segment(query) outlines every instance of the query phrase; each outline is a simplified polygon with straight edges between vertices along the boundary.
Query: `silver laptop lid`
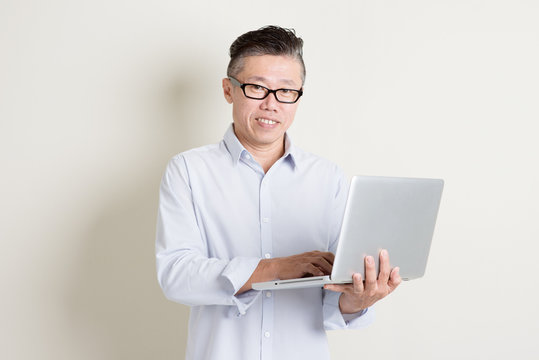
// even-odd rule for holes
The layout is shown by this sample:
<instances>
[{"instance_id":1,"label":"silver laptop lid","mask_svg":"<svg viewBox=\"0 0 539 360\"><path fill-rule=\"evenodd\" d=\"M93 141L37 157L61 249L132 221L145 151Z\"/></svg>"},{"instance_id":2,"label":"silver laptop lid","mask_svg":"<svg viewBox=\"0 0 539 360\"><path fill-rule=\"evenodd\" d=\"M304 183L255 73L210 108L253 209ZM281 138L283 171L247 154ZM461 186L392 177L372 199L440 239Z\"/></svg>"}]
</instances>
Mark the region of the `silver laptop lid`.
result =
<instances>
[{"instance_id":1,"label":"silver laptop lid","mask_svg":"<svg viewBox=\"0 0 539 360\"><path fill-rule=\"evenodd\" d=\"M388 249L391 266L399 266L401 278L408 280L423 276L426 266L444 184L442 179L407 178L368 176L353 176L351 183L337 250L331 277L331 281L345 281L351 279L352 273L361 273L364 280L364 256L369 255L374 256L378 274L379 264L378 254L382 249Z\"/></svg>"}]
</instances>

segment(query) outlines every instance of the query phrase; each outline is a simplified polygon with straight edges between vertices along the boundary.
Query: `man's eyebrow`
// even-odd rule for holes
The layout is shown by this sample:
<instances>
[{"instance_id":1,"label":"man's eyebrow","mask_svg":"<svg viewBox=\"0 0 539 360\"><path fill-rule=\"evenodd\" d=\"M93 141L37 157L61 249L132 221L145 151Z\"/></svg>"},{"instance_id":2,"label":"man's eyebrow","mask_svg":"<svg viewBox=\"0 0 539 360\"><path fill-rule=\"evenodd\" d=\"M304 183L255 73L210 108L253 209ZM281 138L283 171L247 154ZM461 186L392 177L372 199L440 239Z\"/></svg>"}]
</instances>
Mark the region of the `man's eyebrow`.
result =
<instances>
[{"instance_id":1,"label":"man's eyebrow","mask_svg":"<svg viewBox=\"0 0 539 360\"><path fill-rule=\"evenodd\" d=\"M265 83L267 80L266 78L259 76L252 76L248 78L247 77L246 82L261 82ZM293 80L287 79L279 79L279 82L282 83L287 84L285 85L297 86Z\"/></svg>"}]
</instances>

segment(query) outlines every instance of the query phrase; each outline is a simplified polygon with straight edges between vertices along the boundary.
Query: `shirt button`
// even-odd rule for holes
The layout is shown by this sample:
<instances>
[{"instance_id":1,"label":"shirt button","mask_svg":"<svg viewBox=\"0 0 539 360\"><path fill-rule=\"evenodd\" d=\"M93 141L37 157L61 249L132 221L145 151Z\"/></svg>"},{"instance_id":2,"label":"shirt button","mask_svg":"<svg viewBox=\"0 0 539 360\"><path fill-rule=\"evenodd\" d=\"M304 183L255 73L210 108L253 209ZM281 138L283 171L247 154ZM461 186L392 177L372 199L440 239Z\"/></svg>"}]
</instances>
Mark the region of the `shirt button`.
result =
<instances>
[{"instance_id":1,"label":"shirt button","mask_svg":"<svg viewBox=\"0 0 539 360\"><path fill-rule=\"evenodd\" d=\"M267 339L268 338L270 337L270 332L265 332L264 335Z\"/></svg>"},{"instance_id":2,"label":"shirt button","mask_svg":"<svg viewBox=\"0 0 539 360\"><path fill-rule=\"evenodd\" d=\"M266 291L266 296L267 298L271 298L272 294L270 291Z\"/></svg>"},{"instance_id":3,"label":"shirt button","mask_svg":"<svg viewBox=\"0 0 539 360\"><path fill-rule=\"evenodd\" d=\"M267 259L271 258L271 254L267 253L263 256Z\"/></svg>"},{"instance_id":4,"label":"shirt button","mask_svg":"<svg viewBox=\"0 0 539 360\"><path fill-rule=\"evenodd\" d=\"M270 221L270 219L266 217L261 220L265 223L269 223Z\"/></svg>"},{"instance_id":5,"label":"shirt button","mask_svg":"<svg viewBox=\"0 0 539 360\"><path fill-rule=\"evenodd\" d=\"M250 155L246 154L245 155L245 159L249 159L248 160L252 157Z\"/></svg>"}]
</instances>

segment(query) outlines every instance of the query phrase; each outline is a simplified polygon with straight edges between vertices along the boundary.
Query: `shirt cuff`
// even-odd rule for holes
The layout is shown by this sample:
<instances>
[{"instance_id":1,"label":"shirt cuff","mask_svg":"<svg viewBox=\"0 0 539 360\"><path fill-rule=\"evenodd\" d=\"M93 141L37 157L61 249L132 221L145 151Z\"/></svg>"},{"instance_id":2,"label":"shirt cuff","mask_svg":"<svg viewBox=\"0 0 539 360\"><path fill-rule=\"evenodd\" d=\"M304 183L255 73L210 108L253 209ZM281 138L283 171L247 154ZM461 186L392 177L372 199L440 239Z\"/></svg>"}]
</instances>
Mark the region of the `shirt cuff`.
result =
<instances>
[{"instance_id":1,"label":"shirt cuff","mask_svg":"<svg viewBox=\"0 0 539 360\"><path fill-rule=\"evenodd\" d=\"M236 315L239 316L245 315L248 308L253 304L260 294L259 292L251 290L236 296L236 294L249 279L257 267L260 260L259 258L253 258L237 257L232 259L223 271L222 274L229 282L231 286L231 291L232 301L236 308Z\"/></svg>"},{"instance_id":2,"label":"shirt cuff","mask_svg":"<svg viewBox=\"0 0 539 360\"><path fill-rule=\"evenodd\" d=\"M325 290L324 291L324 302L323 306L324 318L324 326L326 330L351 329L359 329L370 325L374 320L374 311L371 307L354 314L342 314L339 307L339 300L341 293Z\"/></svg>"}]
</instances>

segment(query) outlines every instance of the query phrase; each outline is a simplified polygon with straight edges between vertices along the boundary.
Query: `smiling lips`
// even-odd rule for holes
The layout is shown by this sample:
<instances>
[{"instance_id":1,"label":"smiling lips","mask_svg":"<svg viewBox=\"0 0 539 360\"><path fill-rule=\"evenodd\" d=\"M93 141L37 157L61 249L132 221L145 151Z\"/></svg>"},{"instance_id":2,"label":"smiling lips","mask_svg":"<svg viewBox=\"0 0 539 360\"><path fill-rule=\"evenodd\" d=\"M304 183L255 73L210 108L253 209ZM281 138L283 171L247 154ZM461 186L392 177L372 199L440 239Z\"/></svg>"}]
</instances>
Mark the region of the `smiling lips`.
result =
<instances>
[{"instance_id":1,"label":"smiling lips","mask_svg":"<svg viewBox=\"0 0 539 360\"><path fill-rule=\"evenodd\" d=\"M268 119L262 118L256 118L257 121L268 125L272 125L277 123L276 121Z\"/></svg>"}]
</instances>

